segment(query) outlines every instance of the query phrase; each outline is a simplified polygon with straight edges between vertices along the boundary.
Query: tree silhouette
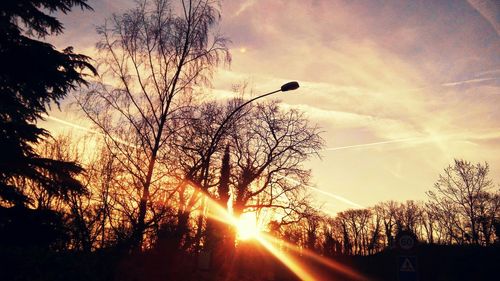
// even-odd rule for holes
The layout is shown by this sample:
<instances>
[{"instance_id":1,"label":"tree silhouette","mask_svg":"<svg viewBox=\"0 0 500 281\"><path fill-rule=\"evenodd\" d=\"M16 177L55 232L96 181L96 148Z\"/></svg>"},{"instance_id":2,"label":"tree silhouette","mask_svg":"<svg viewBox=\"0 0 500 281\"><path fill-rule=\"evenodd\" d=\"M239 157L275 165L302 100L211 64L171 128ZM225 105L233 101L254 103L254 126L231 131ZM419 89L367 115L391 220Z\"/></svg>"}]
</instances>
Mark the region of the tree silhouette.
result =
<instances>
[{"instance_id":1,"label":"tree silhouette","mask_svg":"<svg viewBox=\"0 0 500 281\"><path fill-rule=\"evenodd\" d=\"M455 159L454 164L446 168L439 178L435 185L435 191L429 191L428 194L430 201L429 207L433 209L443 227L448 230L449 239L461 244L469 243L476 244L490 243L493 222L498 213L499 207L498 198L498 194L493 193L493 186L492 181L488 178L489 168L488 163L482 164L481 163L473 164L464 160Z\"/></svg>"},{"instance_id":2,"label":"tree silhouette","mask_svg":"<svg viewBox=\"0 0 500 281\"><path fill-rule=\"evenodd\" d=\"M82 84L86 84L82 70L87 69L94 73L94 69L88 62L88 57L73 53L71 46L59 52L51 45L27 36L41 37L62 32L63 26L56 18L46 13L58 11L67 13L75 4L83 9L90 9L85 0L35 1L22 0L24 1L1 1L0 6L0 74L0 146L2 150L0 161L0 199L4 204L19 205L26 203L28 199L19 186L13 182L15 178L22 177L36 181L48 191L62 198L69 191L84 192L81 184L74 179L74 175L82 171L81 167L74 163L39 157L33 147L40 139L49 135L47 131L38 127L34 122L45 114L52 101L56 103L71 90Z\"/></svg>"},{"instance_id":3,"label":"tree silhouette","mask_svg":"<svg viewBox=\"0 0 500 281\"><path fill-rule=\"evenodd\" d=\"M293 109L285 111L278 102L272 101L255 105L249 113L242 117L241 121L229 134L229 140L233 148L232 189L233 199L232 203L234 215L238 217L245 212L259 211L264 209L271 210L277 215L280 224L289 224L301 220L310 209L309 194L306 187L309 183L310 171L303 167L304 162L319 153L324 143L321 137L319 128L309 122L301 111Z\"/></svg>"},{"instance_id":4,"label":"tree silhouette","mask_svg":"<svg viewBox=\"0 0 500 281\"><path fill-rule=\"evenodd\" d=\"M191 100L196 98L195 86L206 85L214 68L221 63L229 62L230 58L226 45L227 40L213 31L221 17L214 1L196 0L183 1L177 6L170 0L148 0L138 2L134 8L120 15L115 15L105 24L97 29L101 39L97 46L101 54L97 59L100 65L101 78L79 103L87 115L106 136L105 141L113 156L127 171L130 185L123 190L129 194L129 226L131 230L131 247L138 249L142 246L144 233L156 219L153 207L165 203L161 194L174 192L169 187L167 176L169 170L176 170L171 165L171 154L170 139L177 131L175 116L177 111L188 105Z\"/></svg>"},{"instance_id":5,"label":"tree silhouette","mask_svg":"<svg viewBox=\"0 0 500 281\"><path fill-rule=\"evenodd\" d=\"M58 11L66 13L74 6L79 6L83 9L90 9L85 0L46 0L34 1L24 0L22 1L1 1L0 6L0 147L0 209L2 221L0 225L0 245L6 246L23 247L35 246L63 248L66 240L64 221L61 214L41 206L35 210L28 209L28 204L32 200L27 183L31 182L50 197L68 200L70 194L83 194L85 190L75 176L83 170L77 163L49 158L39 154L34 147L43 139L49 137L49 133L34 123L43 117L52 102L57 103L70 91L82 84L87 84L81 71L86 69L95 74L94 68L88 63L89 57L73 53L71 46L59 52L52 45L36 40L48 35L62 33L63 26L56 18L47 13Z\"/></svg>"}]
</instances>

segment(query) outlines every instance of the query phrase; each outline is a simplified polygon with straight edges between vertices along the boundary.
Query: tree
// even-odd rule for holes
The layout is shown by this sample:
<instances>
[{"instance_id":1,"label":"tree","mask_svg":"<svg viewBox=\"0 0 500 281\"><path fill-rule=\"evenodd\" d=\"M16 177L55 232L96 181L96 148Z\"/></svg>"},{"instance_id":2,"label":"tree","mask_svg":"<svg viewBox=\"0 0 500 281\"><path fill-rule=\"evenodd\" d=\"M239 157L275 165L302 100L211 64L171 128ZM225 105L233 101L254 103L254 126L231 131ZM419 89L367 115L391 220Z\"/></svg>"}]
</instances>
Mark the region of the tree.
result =
<instances>
[{"instance_id":1,"label":"tree","mask_svg":"<svg viewBox=\"0 0 500 281\"><path fill-rule=\"evenodd\" d=\"M385 243L386 246L393 246L395 232L394 227L396 223L397 212L398 206L395 201L389 201L387 202L383 202L378 204L374 207L374 211L381 216L384 225Z\"/></svg>"},{"instance_id":2,"label":"tree","mask_svg":"<svg viewBox=\"0 0 500 281\"><path fill-rule=\"evenodd\" d=\"M171 154L169 139L176 131L175 112L182 110L195 96L196 86L206 85L214 68L224 62L229 62L230 58L226 45L227 40L212 31L221 18L214 1L195 0L183 1L178 5L168 0L146 0L138 3L136 7L121 15L116 15L97 30L102 39L97 46L101 55L98 59L100 66L101 78L79 103L87 115L103 133L109 150L129 174L131 198L137 206L130 218L132 247L141 247L144 232L153 220L153 206L166 202L159 202L164 193L173 192L174 188L168 184L167 174L176 168L169 165Z\"/></svg>"},{"instance_id":3,"label":"tree","mask_svg":"<svg viewBox=\"0 0 500 281\"><path fill-rule=\"evenodd\" d=\"M340 230L336 221L332 217L328 216L323 220L322 229L322 241L321 246L322 250L322 254L328 257L332 257L341 253L342 250L340 241L342 240L342 237L338 237Z\"/></svg>"},{"instance_id":4,"label":"tree","mask_svg":"<svg viewBox=\"0 0 500 281\"><path fill-rule=\"evenodd\" d=\"M489 241L488 234L484 237L484 230L482 237L480 231L482 218L488 217L491 225L498 211L498 207L491 208L492 202L498 195L492 194L492 181L488 178L489 168L488 163L482 164L481 163L473 164L467 161L455 159L454 164L447 167L434 186L436 191L430 191L427 193L434 209L440 220L449 231L450 238L459 243L468 243L479 244L483 242L485 238Z\"/></svg>"},{"instance_id":5,"label":"tree","mask_svg":"<svg viewBox=\"0 0 500 281\"><path fill-rule=\"evenodd\" d=\"M281 213L281 219L285 224L287 220L297 220L294 215L304 211L309 207L307 203L307 192L304 190L308 183L310 171L303 168L302 163L318 153L323 146L323 141L318 128L310 124L301 111L292 109L287 111L282 110L278 102L258 103L249 114L245 115L229 134L232 147L234 163L232 171L233 191L233 209L236 216L247 210L269 208Z\"/></svg>"},{"instance_id":6,"label":"tree","mask_svg":"<svg viewBox=\"0 0 500 281\"><path fill-rule=\"evenodd\" d=\"M421 204L417 203L412 200L407 200L406 202L399 204L396 213L396 225L398 231L404 230L409 231L415 233L417 232L417 226L421 219L422 215Z\"/></svg>"},{"instance_id":7,"label":"tree","mask_svg":"<svg viewBox=\"0 0 500 281\"><path fill-rule=\"evenodd\" d=\"M180 243L186 238L190 214L195 206L202 198L203 194L209 196L223 206L227 206L228 194L225 190L229 188L230 165L229 154L230 147L226 146L227 152L222 150L222 144L228 136L224 132L220 138L214 139L217 130L222 124L229 111L233 110L231 105L227 106L211 101L186 107L179 116L179 129L173 138L172 147L176 150L171 154L175 156L175 166L179 168L176 176L179 180L179 186L176 190L178 197L178 232L182 236L178 238ZM221 224L216 222L207 223L205 234L208 240L217 240L208 233L216 231L214 226ZM203 219L198 225L197 232L201 231ZM208 248L212 244L218 244L214 243L207 243ZM199 241L192 241L198 244ZM214 192L209 192L216 188Z\"/></svg>"},{"instance_id":8,"label":"tree","mask_svg":"<svg viewBox=\"0 0 500 281\"><path fill-rule=\"evenodd\" d=\"M425 239L428 243L432 244L437 243L441 243L443 235L442 236L443 230L438 227L439 223L437 216L433 211L431 207L427 202L422 210L422 218L421 222L423 227L425 230L426 237L421 237L421 239Z\"/></svg>"},{"instance_id":9,"label":"tree","mask_svg":"<svg viewBox=\"0 0 500 281\"><path fill-rule=\"evenodd\" d=\"M371 212L371 219L369 225L369 237L368 250L368 254L373 254L379 250L381 249L381 245L383 245L383 237L381 227L381 222L383 218L381 213L377 211L376 207L372 208L370 208Z\"/></svg>"},{"instance_id":10,"label":"tree","mask_svg":"<svg viewBox=\"0 0 500 281\"><path fill-rule=\"evenodd\" d=\"M183 184L177 189L180 199L179 203L182 221L186 223L193 206L205 195L225 207L237 217L244 212L259 211L263 209L271 209L280 214L275 217L277 225L289 224L301 220L308 208L307 193L304 187L307 183L309 172L301 166L304 161L317 153L323 144L318 128L309 124L308 120L297 110L283 111L277 102L270 102L259 104L249 104L234 113L234 109L244 103L244 99L234 99L224 103L208 102L186 109L182 115L180 129L173 137L179 171L178 175ZM218 222L206 223L205 238L211 241L224 239L227 245L234 244L234 230L225 229L226 234L216 230ZM196 186L195 192L187 192L186 185ZM219 237L215 239L211 233L215 231ZM215 242L205 244L212 245L221 243ZM203 226L198 223L198 231Z\"/></svg>"},{"instance_id":11,"label":"tree","mask_svg":"<svg viewBox=\"0 0 500 281\"><path fill-rule=\"evenodd\" d=\"M55 17L46 13L58 11L66 13L74 6L79 6L83 9L90 9L85 0L64 0L52 1L42 0L36 1L25 0L21 1L1 1L0 6L0 74L0 147L2 147L2 155L0 159L0 199L4 204L15 205L25 204L29 199L12 180L21 176L36 181L51 193L62 197L70 190L83 192L82 186L74 179L74 175L82 171L81 167L74 163L40 157L34 150L33 146L49 134L46 130L39 128L34 122L45 114L51 102L57 103L71 90L86 82L81 71L87 69L94 73L94 68L88 63L89 57L73 53L71 46L59 52L52 45L33 39L25 34L41 38L47 35L62 33L63 26Z\"/></svg>"},{"instance_id":12,"label":"tree","mask_svg":"<svg viewBox=\"0 0 500 281\"><path fill-rule=\"evenodd\" d=\"M314 250L312 251L316 250L318 237L318 232L322 218L318 211L313 209L306 214L305 215L305 222L306 222L304 226L306 233L306 241L305 245L307 249Z\"/></svg>"}]
</instances>

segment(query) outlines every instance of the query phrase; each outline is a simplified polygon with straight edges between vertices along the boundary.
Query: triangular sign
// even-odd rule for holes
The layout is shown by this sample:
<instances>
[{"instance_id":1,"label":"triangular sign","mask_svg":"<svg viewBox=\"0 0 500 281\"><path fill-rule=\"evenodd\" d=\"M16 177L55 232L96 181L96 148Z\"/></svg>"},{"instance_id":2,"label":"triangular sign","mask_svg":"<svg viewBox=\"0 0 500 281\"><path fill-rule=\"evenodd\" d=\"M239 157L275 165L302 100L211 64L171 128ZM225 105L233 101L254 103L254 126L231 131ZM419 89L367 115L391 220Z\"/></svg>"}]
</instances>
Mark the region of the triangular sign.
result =
<instances>
[{"instance_id":1,"label":"triangular sign","mask_svg":"<svg viewBox=\"0 0 500 281\"><path fill-rule=\"evenodd\" d=\"M405 272L415 272L415 270L411 262L408 258L405 258L405 259L400 269L400 271Z\"/></svg>"}]
</instances>

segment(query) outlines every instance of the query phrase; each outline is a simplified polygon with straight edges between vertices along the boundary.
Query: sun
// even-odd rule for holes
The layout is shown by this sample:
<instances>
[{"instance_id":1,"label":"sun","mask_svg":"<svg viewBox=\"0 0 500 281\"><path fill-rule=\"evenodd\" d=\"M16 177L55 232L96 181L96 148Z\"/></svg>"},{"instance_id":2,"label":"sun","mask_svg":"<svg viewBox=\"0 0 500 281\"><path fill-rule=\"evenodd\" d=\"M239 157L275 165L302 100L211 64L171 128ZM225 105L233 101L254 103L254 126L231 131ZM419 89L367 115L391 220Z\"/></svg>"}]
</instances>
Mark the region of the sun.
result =
<instances>
[{"instance_id":1,"label":"sun","mask_svg":"<svg viewBox=\"0 0 500 281\"><path fill-rule=\"evenodd\" d=\"M237 232L237 239L242 240L248 240L254 238L258 236L260 231L259 227L257 225L257 221L255 213L245 213L241 215L236 224Z\"/></svg>"}]
</instances>

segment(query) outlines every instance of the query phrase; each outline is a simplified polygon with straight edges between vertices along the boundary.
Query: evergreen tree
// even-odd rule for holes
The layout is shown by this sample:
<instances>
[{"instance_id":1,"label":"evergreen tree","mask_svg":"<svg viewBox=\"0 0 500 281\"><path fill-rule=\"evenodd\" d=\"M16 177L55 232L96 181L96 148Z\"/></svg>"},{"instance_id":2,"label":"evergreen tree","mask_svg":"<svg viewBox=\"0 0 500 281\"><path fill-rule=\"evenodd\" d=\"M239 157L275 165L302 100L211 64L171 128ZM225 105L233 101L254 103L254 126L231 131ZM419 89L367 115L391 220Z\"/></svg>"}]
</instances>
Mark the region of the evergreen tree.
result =
<instances>
[{"instance_id":1,"label":"evergreen tree","mask_svg":"<svg viewBox=\"0 0 500 281\"><path fill-rule=\"evenodd\" d=\"M41 157L34 152L34 147L41 138L48 137L49 133L35 124L46 112L52 102L56 104L71 90L82 84L86 84L82 71L86 69L95 74L95 70L89 63L89 58L83 55L73 53L71 46L59 52L51 45L36 39L42 39L46 36L60 34L63 29L62 23L53 16L54 12L68 13L73 6L78 6L82 9L92 9L86 4L86 0L1 0L0 5L0 150L0 206L16 205L21 207L29 200L23 190L19 179L29 179L37 182L50 192L63 198L69 192L84 192L84 187L73 177L83 169L75 163L54 160Z\"/></svg>"}]
</instances>

